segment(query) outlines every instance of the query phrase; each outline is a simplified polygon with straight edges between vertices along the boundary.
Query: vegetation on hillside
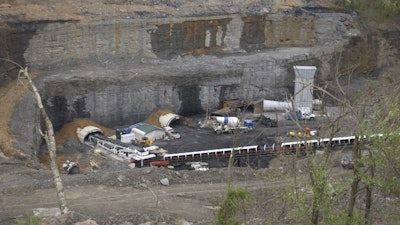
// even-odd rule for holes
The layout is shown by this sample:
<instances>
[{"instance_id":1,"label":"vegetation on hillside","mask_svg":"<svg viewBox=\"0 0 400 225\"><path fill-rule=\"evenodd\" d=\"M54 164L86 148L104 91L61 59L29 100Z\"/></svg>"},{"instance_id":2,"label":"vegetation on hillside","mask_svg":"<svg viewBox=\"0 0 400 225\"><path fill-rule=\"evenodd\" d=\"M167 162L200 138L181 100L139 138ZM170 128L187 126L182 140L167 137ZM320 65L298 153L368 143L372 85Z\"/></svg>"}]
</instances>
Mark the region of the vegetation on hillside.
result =
<instances>
[{"instance_id":1,"label":"vegetation on hillside","mask_svg":"<svg viewBox=\"0 0 400 225\"><path fill-rule=\"evenodd\" d=\"M384 224L390 224L398 219L398 215L384 210L380 204L381 199L391 199L399 195L400 185L400 168L396 162L400 159L400 152L398 148L400 137L399 125L400 111L398 107L400 103L399 96L400 91L399 86L400 81L395 74L388 74L376 80L370 80L366 89L350 95L344 90L349 89L338 82L340 75L336 76L339 93L334 95L327 92L323 92L334 99L341 112L338 117L327 118L327 122L323 130L327 131L327 137L336 137L335 131L346 130L356 137L351 150L353 166L351 178L341 180L332 178L330 168L328 164L332 150L330 145L325 146L322 156L314 155L308 155L309 161L307 171L309 175L306 186L311 189L311 196L295 194L290 190L289 194L290 200L295 204L291 213L297 221L301 220L301 224L341 224L345 225L362 224L370 224L380 220ZM295 187L299 186L295 176L293 182ZM399 201L394 201L396 205Z\"/></svg>"},{"instance_id":2,"label":"vegetation on hillside","mask_svg":"<svg viewBox=\"0 0 400 225\"><path fill-rule=\"evenodd\" d=\"M366 15L371 16L386 17L400 15L400 1L398 0L340 0L339 4L344 7L349 9L354 10Z\"/></svg>"}]
</instances>

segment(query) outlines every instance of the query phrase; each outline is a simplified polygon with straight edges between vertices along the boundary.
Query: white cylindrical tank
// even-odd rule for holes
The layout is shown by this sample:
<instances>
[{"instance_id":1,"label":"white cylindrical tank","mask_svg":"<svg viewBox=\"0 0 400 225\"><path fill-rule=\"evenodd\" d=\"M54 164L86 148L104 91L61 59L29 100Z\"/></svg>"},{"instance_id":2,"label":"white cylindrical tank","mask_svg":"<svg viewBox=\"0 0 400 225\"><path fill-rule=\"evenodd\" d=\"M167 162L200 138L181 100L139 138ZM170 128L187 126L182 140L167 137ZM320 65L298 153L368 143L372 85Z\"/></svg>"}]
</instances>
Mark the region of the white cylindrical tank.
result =
<instances>
[{"instance_id":1,"label":"white cylindrical tank","mask_svg":"<svg viewBox=\"0 0 400 225\"><path fill-rule=\"evenodd\" d=\"M217 116L215 117L217 121L217 122L233 127L239 126L240 121L239 120L237 117L227 117Z\"/></svg>"},{"instance_id":2,"label":"white cylindrical tank","mask_svg":"<svg viewBox=\"0 0 400 225\"><path fill-rule=\"evenodd\" d=\"M279 111L286 111L294 109L291 102L282 101L264 100L263 103L263 110L264 112Z\"/></svg>"}]
</instances>

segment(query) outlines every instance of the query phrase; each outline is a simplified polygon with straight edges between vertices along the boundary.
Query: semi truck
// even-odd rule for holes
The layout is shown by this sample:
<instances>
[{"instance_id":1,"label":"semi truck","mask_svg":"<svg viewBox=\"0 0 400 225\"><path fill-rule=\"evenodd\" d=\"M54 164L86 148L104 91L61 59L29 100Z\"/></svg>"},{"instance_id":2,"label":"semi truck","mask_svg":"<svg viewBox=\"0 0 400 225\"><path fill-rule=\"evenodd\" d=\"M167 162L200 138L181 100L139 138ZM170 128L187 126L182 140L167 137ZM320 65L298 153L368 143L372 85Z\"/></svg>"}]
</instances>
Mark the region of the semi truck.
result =
<instances>
[{"instance_id":1,"label":"semi truck","mask_svg":"<svg viewBox=\"0 0 400 225\"><path fill-rule=\"evenodd\" d=\"M244 120L243 122L238 119L240 118L234 117L228 117L216 116L215 119L216 123L213 124L213 128L215 133L218 134L226 133L243 132L247 132L253 129L254 128L254 124L252 120Z\"/></svg>"}]
</instances>

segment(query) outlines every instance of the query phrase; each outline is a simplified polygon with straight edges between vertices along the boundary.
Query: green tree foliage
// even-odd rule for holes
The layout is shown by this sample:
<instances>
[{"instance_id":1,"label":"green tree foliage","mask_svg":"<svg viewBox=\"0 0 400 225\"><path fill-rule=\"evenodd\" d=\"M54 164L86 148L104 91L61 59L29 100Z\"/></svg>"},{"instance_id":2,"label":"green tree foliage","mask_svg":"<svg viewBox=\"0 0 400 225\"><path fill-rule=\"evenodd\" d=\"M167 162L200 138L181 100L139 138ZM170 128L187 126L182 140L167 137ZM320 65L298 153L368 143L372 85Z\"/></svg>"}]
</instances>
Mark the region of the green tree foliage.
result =
<instances>
[{"instance_id":1,"label":"green tree foliage","mask_svg":"<svg viewBox=\"0 0 400 225\"><path fill-rule=\"evenodd\" d=\"M327 161L323 160L315 156L309 156L309 179L307 182L307 186L301 188L297 186L293 192L293 188L288 188L287 193L288 200L293 203L293 208L290 212L290 217L300 224L330 224L343 225L348 224L349 220L345 208L340 201L348 190L346 186L346 182L342 180L330 179L330 170ZM365 220L363 219L360 211L356 209L353 216L350 219L352 225L361 224L359 225L365 224Z\"/></svg>"},{"instance_id":2,"label":"green tree foliage","mask_svg":"<svg viewBox=\"0 0 400 225\"><path fill-rule=\"evenodd\" d=\"M40 215L28 215L28 218L26 219L21 219L17 218L15 221L15 225L40 225L43 217L40 213Z\"/></svg>"},{"instance_id":3,"label":"green tree foliage","mask_svg":"<svg viewBox=\"0 0 400 225\"><path fill-rule=\"evenodd\" d=\"M368 14L372 12L377 15L388 16L400 15L400 1L398 0L341 0L340 2L343 7L358 11L359 12L363 13Z\"/></svg>"},{"instance_id":4,"label":"green tree foliage","mask_svg":"<svg viewBox=\"0 0 400 225\"><path fill-rule=\"evenodd\" d=\"M364 121L361 127L363 140L359 154L358 161L354 161L354 171L358 171L357 174L360 184L365 187L357 190L356 197L361 198L360 192L365 192L365 197L362 199L366 206L362 207L355 205L353 206L364 210L364 220L370 222L370 215L374 201L372 192L382 193L386 196L399 196L400 192L400 166L397 161L400 160L400 151L397 150L400 143L400 98L400 80L394 78L386 74L382 79L371 82L368 89L364 95L365 103L372 110L366 110L365 113L369 119ZM359 215L355 213L351 215L351 219L355 219ZM384 217L390 221L396 220L394 218ZM347 224L353 224L351 220Z\"/></svg>"},{"instance_id":5,"label":"green tree foliage","mask_svg":"<svg viewBox=\"0 0 400 225\"><path fill-rule=\"evenodd\" d=\"M373 157L365 162L367 165L372 164L376 166L376 171L379 175L374 177L376 178L370 182L377 186L380 190L389 195L396 196L400 196L400 164L398 163L400 160L400 153L399 149L400 143L400 100L399 96L400 92L399 84L400 86L400 81L396 81L387 76L385 80L381 83L383 87L388 87L384 89L390 90L390 93L384 93L385 95L376 106L373 117L375 118L374 123L370 125L371 133L378 133L381 135L375 135L368 141L368 147Z\"/></svg>"},{"instance_id":6,"label":"green tree foliage","mask_svg":"<svg viewBox=\"0 0 400 225\"><path fill-rule=\"evenodd\" d=\"M222 203L219 210L217 212L217 219L211 225L231 225L246 224L246 220L247 210L251 202L252 198L250 193L246 189L242 188L238 188L234 189L230 188L227 193L226 197ZM241 214L244 222L240 223L237 218Z\"/></svg>"}]
</instances>

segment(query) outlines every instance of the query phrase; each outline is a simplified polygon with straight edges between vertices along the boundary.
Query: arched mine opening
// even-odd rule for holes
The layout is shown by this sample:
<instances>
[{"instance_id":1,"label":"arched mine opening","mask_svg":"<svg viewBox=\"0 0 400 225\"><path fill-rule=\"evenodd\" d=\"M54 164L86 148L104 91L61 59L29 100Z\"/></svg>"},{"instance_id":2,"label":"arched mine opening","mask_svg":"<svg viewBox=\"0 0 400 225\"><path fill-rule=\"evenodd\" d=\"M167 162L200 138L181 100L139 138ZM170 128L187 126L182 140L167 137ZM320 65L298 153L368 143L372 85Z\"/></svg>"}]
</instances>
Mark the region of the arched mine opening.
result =
<instances>
[{"instance_id":1,"label":"arched mine opening","mask_svg":"<svg viewBox=\"0 0 400 225\"><path fill-rule=\"evenodd\" d=\"M94 126L87 126L83 128L77 128L76 132L79 140L82 143L88 142L89 140L89 136L92 135L99 134L104 135L103 131L99 128Z\"/></svg>"},{"instance_id":2,"label":"arched mine opening","mask_svg":"<svg viewBox=\"0 0 400 225\"><path fill-rule=\"evenodd\" d=\"M62 172L65 163L68 161L78 163L81 172L85 172L89 171L90 164L95 161L102 161L101 157L95 156L93 147L82 143L88 141L88 136L99 134L99 135L110 136L116 132L112 129L96 123L88 118L77 118L72 121L63 125L59 130L55 130L56 149L56 158L58 167ZM50 167L50 160L46 144L43 139L40 145L37 156L40 163L44 164L45 166Z\"/></svg>"}]
</instances>

